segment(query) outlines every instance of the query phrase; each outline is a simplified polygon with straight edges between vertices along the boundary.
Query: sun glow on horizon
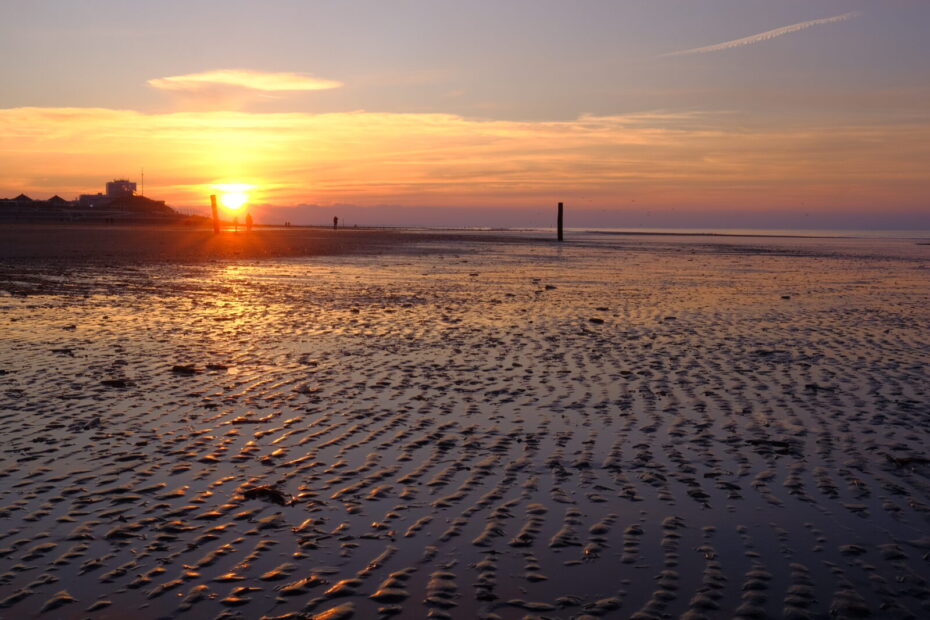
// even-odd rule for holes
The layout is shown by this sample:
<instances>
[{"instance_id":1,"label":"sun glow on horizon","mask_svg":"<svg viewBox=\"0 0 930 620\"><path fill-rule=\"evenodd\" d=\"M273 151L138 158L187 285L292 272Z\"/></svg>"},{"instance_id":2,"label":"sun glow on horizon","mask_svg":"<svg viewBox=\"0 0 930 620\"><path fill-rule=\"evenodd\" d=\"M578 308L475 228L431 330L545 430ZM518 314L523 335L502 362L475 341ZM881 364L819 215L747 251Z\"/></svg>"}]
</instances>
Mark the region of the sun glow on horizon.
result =
<instances>
[{"instance_id":1,"label":"sun glow on horizon","mask_svg":"<svg viewBox=\"0 0 930 620\"><path fill-rule=\"evenodd\" d=\"M697 218L709 210L745 214L748 218L814 214L842 221L839 214L869 213L878 222L890 221L873 206L885 203L902 217L926 218L927 170L930 123L914 121L868 126L843 122L825 125L798 121L782 126L746 124L709 112L585 116L561 121L480 120L440 113L240 113L226 112L144 113L100 108L0 108L0 133L4 139L0 162L0 196L48 197L53 191L67 198L93 190L101 181L101 170L119 170L129 161L146 161L146 195L166 201L169 206L208 213L209 195L216 195L219 208L230 217L264 209L353 205L399 215L406 206L429 209L487 207L538 212L539 206L562 200L617 217L680 223L684 213ZM51 167L58 171L56 179L74 179L58 187L43 181ZM474 222L486 221L477 208ZM159 170L151 185L149 169Z\"/></svg>"},{"instance_id":2,"label":"sun glow on horizon","mask_svg":"<svg viewBox=\"0 0 930 620\"><path fill-rule=\"evenodd\" d=\"M248 200L248 195L244 192L229 192L221 195L220 200L221 204L228 209L233 210L237 210L243 206Z\"/></svg>"},{"instance_id":3,"label":"sun glow on horizon","mask_svg":"<svg viewBox=\"0 0 930 620\"><path fill-rule=\"evenodd\" d=\"M227 209L234 211L239 209L249 202L249 196L248 191L254 188L254 186L245 184L218 184L213 187L221 192L219 198L220 204Z\"/></svg>"}]
</instances>

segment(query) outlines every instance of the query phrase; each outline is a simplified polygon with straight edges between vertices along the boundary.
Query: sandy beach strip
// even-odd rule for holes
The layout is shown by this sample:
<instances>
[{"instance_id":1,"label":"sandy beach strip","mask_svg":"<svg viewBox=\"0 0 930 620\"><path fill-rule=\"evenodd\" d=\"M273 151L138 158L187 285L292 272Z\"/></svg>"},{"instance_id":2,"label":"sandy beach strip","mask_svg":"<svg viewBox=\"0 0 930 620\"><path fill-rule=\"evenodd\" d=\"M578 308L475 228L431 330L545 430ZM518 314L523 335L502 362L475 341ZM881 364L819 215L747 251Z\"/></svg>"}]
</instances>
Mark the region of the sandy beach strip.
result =
<instances>
[{"instance_id":1,"label":"sandy beach strip","mask_svg":"<svg viewBox=\"0 0 930 620\"><path fill-rule=\"evenodd\" d=\"M0 221L0 261L53 261L61 263L96 262L110 263L163 261L192 262L208 260L263 259L279 257L320 256L396 252L424 242L454 241L462 239L462 234L451 231L349 228L338 230L320 227L258 227L249 233L241 226L238 232L226 227L219 235L209 229L174 226L160 226L85 224L32 224ZM506 241L503 235L484 234L481 238L487 240Z\"/></svg>"}]
</instances>

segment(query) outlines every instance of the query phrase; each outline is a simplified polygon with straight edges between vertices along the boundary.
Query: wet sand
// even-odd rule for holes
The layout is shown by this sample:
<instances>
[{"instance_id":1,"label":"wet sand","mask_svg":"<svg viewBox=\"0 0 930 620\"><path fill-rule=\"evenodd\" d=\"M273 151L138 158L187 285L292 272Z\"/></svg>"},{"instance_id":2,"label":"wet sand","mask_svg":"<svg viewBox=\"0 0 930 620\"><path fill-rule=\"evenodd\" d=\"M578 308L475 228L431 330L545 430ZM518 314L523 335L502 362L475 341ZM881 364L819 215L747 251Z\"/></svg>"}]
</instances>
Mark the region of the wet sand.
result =
<instances>
[{"instance_id":1,"label":"wet sand","mask_svg":"<svg viewBox=\"0 0 930 620\"><path fill-rule=\"evenodd\" d=\"M665 618L920 618L930 616L930 453L930 305L930 247L904 241L579 237L559 246L513 236L506 243L463 237L409 239L377 253L221 260L96 260L65 264L57 257L0 260L0 455L0 617L238 617Z\"/></svg>"},{"instance_id":2,"label":"wet sand","mask_svg":"<svg viewBox=\"0 0 930 620\"><path fill-rule=\"evenodd\" d=\"M241 226L238 231L228 227L218 236L210 229L176 226L140 226L93 224L31 224L0 222L0 261L43 261L63 264L88 263L102 264L164 262L196 262L218 260L370 254L417 250L424 241L456 241L463 235L450 232L419 230L350 228L338 230L316 227L297 227L285 228L259 227L249 233ZM482 235L484 241L506 242L508 238L503 235Z\"/></svg>"}]
</instances>

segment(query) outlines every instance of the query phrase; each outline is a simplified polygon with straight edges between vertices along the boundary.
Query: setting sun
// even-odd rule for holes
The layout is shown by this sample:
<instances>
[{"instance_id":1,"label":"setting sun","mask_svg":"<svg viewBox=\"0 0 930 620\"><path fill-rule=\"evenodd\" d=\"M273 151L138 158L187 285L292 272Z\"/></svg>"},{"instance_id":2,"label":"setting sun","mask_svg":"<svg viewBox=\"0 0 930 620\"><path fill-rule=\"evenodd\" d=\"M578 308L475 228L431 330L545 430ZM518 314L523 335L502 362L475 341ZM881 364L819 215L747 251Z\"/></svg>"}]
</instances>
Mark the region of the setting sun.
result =
<instances>
[{"instance_id":1,"label":"setting sun","mask_svg":"<svg viewBox=\"0 0 930 620\"><path fill-rule=\"evenodd\" d=\"M219 197L219 201L222 206L229 210L237 210L244 206L249 200L249 195L248 191L254 188L254 185L240 184L221 184L213 185L213 188L220 191Z\"/></svg>"},{"instance_id":2,"label":"setting sun","mask_svg":"<svg viewBox=\"0 0 930 620\"><path fill-rule=\"evenodd\" d=\"M236 210L243 206L248 200L248 195L244 192L228 192L220 195L220 201L223 206L231 210Z\"/></svg>"}]
</instances>

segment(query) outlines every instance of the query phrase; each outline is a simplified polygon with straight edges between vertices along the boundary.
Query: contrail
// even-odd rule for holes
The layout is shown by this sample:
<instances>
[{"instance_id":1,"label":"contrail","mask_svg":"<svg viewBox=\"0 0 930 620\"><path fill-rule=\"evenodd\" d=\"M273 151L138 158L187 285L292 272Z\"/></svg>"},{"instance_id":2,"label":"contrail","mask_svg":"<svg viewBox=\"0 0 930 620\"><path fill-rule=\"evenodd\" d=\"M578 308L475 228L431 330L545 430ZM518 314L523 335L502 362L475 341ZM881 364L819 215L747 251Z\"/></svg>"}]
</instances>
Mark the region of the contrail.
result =
<instances>
[{"instance_id":1,"label":"contrail","mask_svg":"<svg viewBox=\"0 0 930 620\"><path fill-rule=\"evenodd\" d=\"M667 57L698 54L725 50L761 42L819 25L844 21L857 17L861 14L858 10L835 16L812 20L782 27L749 36L712 45L663 54L658 57Z\"/></svg>"}]
</instances>

